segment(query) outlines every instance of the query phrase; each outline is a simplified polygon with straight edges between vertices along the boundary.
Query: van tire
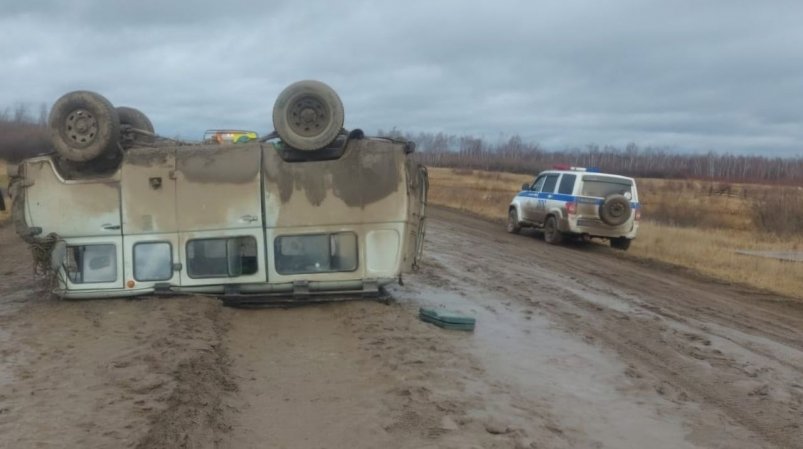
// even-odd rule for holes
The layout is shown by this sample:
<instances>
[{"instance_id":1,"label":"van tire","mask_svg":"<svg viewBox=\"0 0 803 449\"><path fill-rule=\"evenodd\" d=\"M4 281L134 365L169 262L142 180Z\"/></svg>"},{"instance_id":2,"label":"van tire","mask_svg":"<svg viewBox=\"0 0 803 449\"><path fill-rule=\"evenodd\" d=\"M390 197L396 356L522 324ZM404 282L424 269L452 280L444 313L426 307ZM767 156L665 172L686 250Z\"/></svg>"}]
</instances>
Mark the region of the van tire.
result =
<instances>
[{"instance_id":1,"label":"van tire","mask_svg":"<svg viewBox=\"0 0 803 449\"><path fill-rule=\"evenodd\" d=\"M154 135L154 128L148 117L142 112L137 109L129 107L117 107L116 109L121 127L122 132L127 126L138 130L146 131ZM124 133L129 135L121 135L121 144L124 149L143 145L147 146L153 144L156 138L152 135L148 135L136 132Z\"/></svg>"},{"instance_id":2,"label":"van tire","mask_svg":"<svg viewBox=\"0 0 803 449\"><path fill-rule=\"evenodd\" d=\"M624 251L628 250L631 244L631 239L624 237L614 238L610 239L610 244L612 248L617 249Z\"/></svg>"},{"instance_id":3,"label":"van tire","mask_svg":"<svg viewBox=\"0 0 803 449\"><path fill-rule=\"evenodd\" d=\"M117 151L118 147L120 123L117 112L109 101L99 94L88 91L75 91L64 95L55 102L50 112L48 121L50 140L55 150L62 158L74 162L85 162L106 154L112 154Z\"/></svg>"},{"instance_id":4,"label":"van tire","mask_svg":"<svg viewBox=\"0 0 803 449\"><path fill-rule=\"evenodd\" d=\"M508 233L518 234L521 228L518 218L517 212L515 208L510 208L509 211L507 224L506 228Z\"/></svg>"},{"instance_id":5,"label":"van tire","mask_svg":"<svg viewBox=\"0 0 803 449\"><path fill-rule=\"evenodd\" d=\"M322 149L334 141L343 129L344 119L344 110L342 102L336 92L329 86L321 82L312 80L304 80L290 85L281 92L274 105L273 112L273 121L274 127L279 136L287 145L298 150L311 151Z\"/></svg>"},{"instance_id":6,"label":"van tire","mask_svg":"<svg viewBox=\"0 0 803 449\"><path fill-rule=\"evenodd\" d=\"M627 222L627 220L631 217L632 209L630 202L624 195L618 194L614 194L606 197L599 210L600 219L606 224L612 226L619 226Z\"/></svg>"},{"instance_id":7,"label":"van tire","mask_svg":"<svg viewBox=\"0 0 803 449\"><path fill-rule=\"evenodd\" d=\"M553 216L549 216L546 221L544 227L544 240L548 243L554 245L560 245L563 241L564 235L560 231L558 227L556 218Z\"/></svg>"}]
</instances>

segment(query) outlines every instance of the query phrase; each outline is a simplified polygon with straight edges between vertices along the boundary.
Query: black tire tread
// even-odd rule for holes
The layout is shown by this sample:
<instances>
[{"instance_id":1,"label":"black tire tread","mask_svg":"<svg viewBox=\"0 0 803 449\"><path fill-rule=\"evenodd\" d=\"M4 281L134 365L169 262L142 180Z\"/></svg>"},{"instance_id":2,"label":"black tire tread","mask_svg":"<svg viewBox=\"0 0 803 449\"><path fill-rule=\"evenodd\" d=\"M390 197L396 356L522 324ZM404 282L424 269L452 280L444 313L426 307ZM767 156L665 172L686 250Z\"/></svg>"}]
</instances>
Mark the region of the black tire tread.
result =
<instances>
[{"instance_id":1,"label":"black tire tread","mask_svg":"<svg viewBox=\"0 0 803 449\"><path fill-rule=\"evenodd\" d=\"M342 102L336 92L329 86L319 81L309 80L303 80L292 84L283 90L277 98L273 110L273 120L274 128L282 140L291 147L299 150L310 151L319 150L326 147L336 139L343 129L344 119L344 111ZM328 108L329 120L318 134L311 136L299 135L290 125L290 111L295 101L306 96L314 97Z\"/></svg>"},{"instance_id":2,"label":"black tire tread","mask_svg":"<svg viewBox=\"0 0 803 449\"><path fill-rule=\"evenodd\" d=\"M97 93L88 91L75 91L66 94L59 98L54 104L49 115L48 123L51 143L58 154L65 159L74 162L86 162L117 151L119 138L119 118L115 109L107 99ZM97 134L86 144L77 144L69 139L65 123L70 114L79 109L83 109L92 113L98 125Z\"/></svg>"}]
</instances>

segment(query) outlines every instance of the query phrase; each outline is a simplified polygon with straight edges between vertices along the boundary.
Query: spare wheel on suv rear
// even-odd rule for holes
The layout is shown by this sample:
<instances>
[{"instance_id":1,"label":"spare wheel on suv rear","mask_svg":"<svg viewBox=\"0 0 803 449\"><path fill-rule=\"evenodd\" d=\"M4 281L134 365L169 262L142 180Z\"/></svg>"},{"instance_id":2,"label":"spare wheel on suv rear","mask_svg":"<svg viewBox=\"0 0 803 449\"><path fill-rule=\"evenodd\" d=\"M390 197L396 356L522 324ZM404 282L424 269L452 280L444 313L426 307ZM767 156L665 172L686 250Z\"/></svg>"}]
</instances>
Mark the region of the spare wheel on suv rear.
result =
<instances>
[{"instance_id":1,"label":"spare wheel on suv rear","mask_svg":"<svg viewBox=\"0 0 803 449\"><path fill-rule=\"evenodd\" d=\"M618 194L613 194L606 197L599 209L600 219L605 223L611 226L618 226L624 224L630 218L632 210L629 200L624 195Z\"/></svg>"}]
</instances>

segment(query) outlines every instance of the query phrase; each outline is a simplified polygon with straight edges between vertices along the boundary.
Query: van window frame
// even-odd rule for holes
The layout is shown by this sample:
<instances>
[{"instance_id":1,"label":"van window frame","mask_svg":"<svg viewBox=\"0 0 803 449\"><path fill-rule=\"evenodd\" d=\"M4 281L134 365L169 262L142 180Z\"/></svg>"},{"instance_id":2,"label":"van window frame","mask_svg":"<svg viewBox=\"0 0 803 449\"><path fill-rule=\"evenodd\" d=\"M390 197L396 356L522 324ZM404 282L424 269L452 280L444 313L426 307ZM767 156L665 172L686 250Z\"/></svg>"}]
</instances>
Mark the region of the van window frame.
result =
<instances>
[{"instance_id":1,"label":"van window frame","mask_svg":"<svg viewBox=\"0 0 803 449\"><path fill-rule=\"evenodd\" d=\"M132 260L132 271L135 282L163 282L172 279L175 275L173 268L174 265L173 248L172 242L168 240L156 240L152 241L139 241L133 244L131 252ZM169 250L170 262L169 260L170 273L169 277L162 279L150 279L144 280L137 277L137 256L136 249L138 245L159 244L164 243L168 244Z\"/></svg>"},{"instance_id":2,"label":"van window frame","mask_svg":"<svg viewBox=\"0 0 803 449\"><path fill-rule=\"evenodd\" d=\"M115 282L120 278L119 266L117 258L118 247L116 243L91 243L87 244L78 244L70 245L68 244L66 249L68 252L76 248L98 246L107 246L112 247L112 258L111 260L114 266L113 278L109 280L93 281L84 281L83 260L75 273L81 275L81 280L77 281L71 276L66 264L62 261L62 267L66 275L67 280L73 285L104 284Z\"/></svg>"},{"instance_id":3,"label":"van window frame","mask_svg":"<svg viewBox=\"0 0 803 449\"><path fill-rule=\"evenodd\" d=\"M194 238L187 241L185 245L186 271L187 276L192 279L228 279L237 278L243 276L251 276L259 273L260 268L259 261L259 241L252 235L247 234L243 235L226 236L205 238ZM253 241L256 252L255 256L256 262L256 266L254 272L246 273L241 273L233 276L229 271L228 256L228 244L226 244L226 275L193 275L191 271L191 266L189 254L189 245L194 242L203 241L214 241L219 240L226 241L234 239L248 238Z\"/></svg>"},{"instance_id":4,"label":"van window frame","mask_svg":"<svg viewBox=\"0 0 803 449\"><path fill-rule=\"evenodd\" d=\"M273 259L274 268L278 274L285 276L312 274L354 273L359 270L361 261L360 258L360 250L359 235L353 231L338 231L336 232L323 232L303 234L287 234L277 235L273 241L274 250ZM354 268L349 270L308 271L300 271L288 272L279 270L280 264L276 261L279 254L279 239L286 237L301 237L328 236L331 245L331 236L338 234L353 234L355 243L355 261ZM331 255L331 247L330 245L329 252Z\"/></svg>"}]
</instances>

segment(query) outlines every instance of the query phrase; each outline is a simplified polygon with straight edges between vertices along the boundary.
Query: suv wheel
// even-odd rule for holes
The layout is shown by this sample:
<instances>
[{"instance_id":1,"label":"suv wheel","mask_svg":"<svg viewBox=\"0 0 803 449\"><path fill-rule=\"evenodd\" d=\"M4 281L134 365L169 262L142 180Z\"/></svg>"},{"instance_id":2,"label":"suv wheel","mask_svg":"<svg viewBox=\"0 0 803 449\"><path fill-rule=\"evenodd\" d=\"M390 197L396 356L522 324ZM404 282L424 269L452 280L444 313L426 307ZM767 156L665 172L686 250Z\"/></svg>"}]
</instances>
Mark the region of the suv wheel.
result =
<instances>
[{"instance_id":1,"label":"suv wheel","mask_svg":"<svg viewBox=\"0 0 803 449\"><path fill-rule=\"evenodd\" d=\"M610 239L610 243L611 247L617 249L625 251L629 248L632 240L625 237L621 237L617 238Z\"/></svg>"},{"instance_id":2,"label":"suv wheel","mask_svg":"<svg viewBox=\"0 0 803 449\"><path fill-rule=\"evenodd\" d=\"M557 221L554 216L549 216L546 221L544 228L544 238L547 243L555 245L562 243L563 239L563 234L559 230L557 225Z\"/></svg>"},{"instance_id":3,"label":"suv wheel","mask_svg":"<svg viewBox=\"0 0 803 449\"><path fill-rule=\"evenodd\" d=\"M627 222L631 215L632 209L629 200L624 196L620 194L614 194L606 197L599 210L600 219L605 223L611 226L620 226Z\"/></svg>"},{"instance_id":4,"label":"suv wheel","mask_svg":"<svg viewBox=\"0 0 803 449\"><path fill-rule=\"evenodd\" d=\"M507 224L506 228L509 233L517 233L520 231L521 227L519 223L517 213L515 208L511 208L509 211Z\"/></svg>"}]
</instances>

